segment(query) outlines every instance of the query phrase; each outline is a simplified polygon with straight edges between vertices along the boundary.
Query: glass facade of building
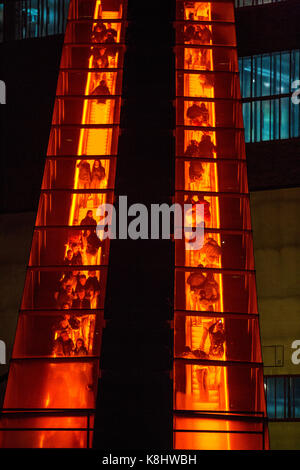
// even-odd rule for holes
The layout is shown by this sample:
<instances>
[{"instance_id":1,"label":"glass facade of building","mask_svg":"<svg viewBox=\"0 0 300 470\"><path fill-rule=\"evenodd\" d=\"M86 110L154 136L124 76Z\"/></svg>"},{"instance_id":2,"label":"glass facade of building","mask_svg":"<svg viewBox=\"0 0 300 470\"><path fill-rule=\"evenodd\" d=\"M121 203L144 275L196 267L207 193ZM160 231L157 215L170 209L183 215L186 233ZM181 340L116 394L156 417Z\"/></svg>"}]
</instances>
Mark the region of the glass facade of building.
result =
<instances>
[{"instance_id":1,"label":"glass facade of building","mask_svg":"<svg viewBox=\"0 0 300 470\"><path fill-rule=\"evenodd\" d=\"M243 109L246 142L254 142L293 138L300 136L299 105L293 102L292 95L298 87L297 81L300 77L300 57L299 50L293 50L252 56L250 57L243 57L239 59L241 89L244 102Z\"/></svg>"}]
</instances>

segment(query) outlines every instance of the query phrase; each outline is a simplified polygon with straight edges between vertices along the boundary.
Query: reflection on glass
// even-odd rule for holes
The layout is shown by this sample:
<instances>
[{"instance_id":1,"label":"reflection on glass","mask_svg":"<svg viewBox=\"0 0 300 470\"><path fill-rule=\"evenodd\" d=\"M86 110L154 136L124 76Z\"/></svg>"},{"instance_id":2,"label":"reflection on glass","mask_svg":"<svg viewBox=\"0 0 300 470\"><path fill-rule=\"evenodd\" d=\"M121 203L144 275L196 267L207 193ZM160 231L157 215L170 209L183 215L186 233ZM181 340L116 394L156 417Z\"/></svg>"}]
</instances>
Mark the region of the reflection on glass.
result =
<instances>
[{"instance_id":1,"label":"reflection on glass","mask_svg":"<svg viewBox=\"0 0 300 470\"><path fill-rule=\"evenodd\" d=\"M80 361L55 361L55 359L44 361L42 369L40 360L17 360L12 363L8 381L4 405L4 408L27 408L32 409L39 408L43 409L50 408L82 409L87 408L89 409L94 407L94 403L97 384L97 361L89 359L80 358Z\"/></svg>"},{"instance_id":2,"label":"reflection on glass","mask_svg":"<svg viewBox=\"0 0 300 470\"><path fill-rule=\"evenodd\" d=\"M190 156L183 159L177 159L176 165L177 169L177 178L176 183L177 189L189 191L209 191L212 185L211 182L212 175L218 174L219 186L219 192L248 193L247 177L245 169L245 162L241 161L230 161L214 159L204 161L198 155L198 147L195 141L191 143L190 149L195 149L195 152L192 151Z\"/></svg>"},{"instance_id":3,"label":"reflection on glass","mask_svg":"<svg viewBox=\"0 0 300 470\"><path fill-rule=\"evenodd\" d=\"M263 376L261 368L251 367L252 366L228 365L226 366L206 363L192 364L187 364L188 361L183 361L176 358L175 363L176 384L175 393L175 410L182 410L223 411L227 410L226 397L229 389L230 391L230 411L257 412L264 412Z\"/></svg>"},{"instance_id":4,"label":"reflection on glass","mask_svg":"<svg viewBox=\"0 0 300 470\"><path fill-rule=\"evenodd\" d=\"M64 45L44 175L29 264L25 284L5 399L4 408L42 409L43 413L29 421L18 415L19 427L46 428L37 432L24 429L21 440L21 429L10 434L11 416L0 422L0 441L4 447L11 447L13 438L20 447L52 447L91 447L93 420L88 410L95 408L98 377L109 246L106 234L106 215L98 208L102 204L113 201L114 184L119 125L123 51L121 43L124 37L124 2L112 0L72 0L69 18L76 20L68 24ZM49 408L69 411L64 417L48 416ZM73 414L77 409L86 411L79 417ZM67 430L80 426L83 430ZM50 430L51 426L57 426L59 430Z\"/></svg>"},{"instance_id":5,"label":"reflection on glass","mask_svg":"<svg viewBox=\"0 0 300 470\"><path fill-rule=\"evenodd\" d=\"M47 267L45 268L29 268L26 276L24 292L22 303L22 309L60 309L58 310L103 308L106 278L106 268L97 269L92 266L87 269L83 266L79 266L75 265L71 266L66 265L65 269L56 267L52 269ZM82 258L79 249L75 255Z\"/></svg>"},{"instance_id":6,"label":"reflection on glass","mask_svg":"<svg viewBox=\"0 0 300 470\"><path fill-rule=\"evenodd\" d=\"M260 345L258 339L258 319L249 320L246 315L242 316L229 316L224 317L217 315L208 317L197 315L190 316L177 313L175 316L175 357L195 362L203 360L219 360L259 362L261 361Z\"/></svg>"}]
</instances>

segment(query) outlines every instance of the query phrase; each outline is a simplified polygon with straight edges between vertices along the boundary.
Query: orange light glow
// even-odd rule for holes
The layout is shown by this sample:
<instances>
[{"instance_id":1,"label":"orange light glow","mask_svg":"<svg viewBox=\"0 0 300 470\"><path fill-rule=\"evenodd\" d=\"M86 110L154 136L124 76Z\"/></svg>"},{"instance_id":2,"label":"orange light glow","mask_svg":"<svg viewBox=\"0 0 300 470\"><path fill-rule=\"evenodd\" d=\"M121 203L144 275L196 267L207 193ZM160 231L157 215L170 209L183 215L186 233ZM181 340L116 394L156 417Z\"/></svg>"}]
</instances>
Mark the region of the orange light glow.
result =
<instances>
[{"instance_id":1,"label":"orange light glow","mask_svg":"<svg viewBox=\"0 0 300 470\"><path fill-rule=\"evenodd\" d=\"M262 418L266 415L262 382L253 383L254 371L251 367L251 361L255 362L251 350L259 341L259 336L254 335L247 351L243 351L244 345L239 343L239 331L228 318L229 313L238 320L246 317L247 313L256 314L255 310L251 311L250 293L245 309L241 311L235 301L234 285L237 278L242 289L250 289L246 274L243 284L243 273L235 273L234 261L239 254L239 246L228 246L225 228L235 236L234 209L229 198L221 195L225 180L231 178L230 167L225 159L244 160L243 146L237 147L237 139L233 137L231 146L224 133L228 131L229 123L232 133L240 128L240 103L236 109L236 100L240 98L240 93L233 94L234 88L223 90L219 84L223 76L235 80L237 56L232 30L220 25L221 20L230 27L234 20L233 2L191 2L177 1L177 8L177 103L177 147L176 181L181 183L176 187L178 201L204 205L205 234L203 247L198 250L190 250L180 241L176 240L176 264L179 268L184 260L185 270L176 268L175 307L174 413L174 448L179 449L258 449L263 447L265 429ZM244 395L243 387L237 385L239 368L231 364L234 344L235 348L234 362L245 369L249 386L257 388L260 392L253 392L253 402L243 404L241 409L237 407L238 397ZM247 432L247 421L255 418L257 412L260 417L260 427L254 440ZM241 231L245 228L243 211L250 200L244 199L235 205L241 221ZM226 59L218 60L219 51L214 45L229 45L233 47ZM241 421L241 433L236 431L234 418L237 412L243 412L245 417ZM241 332L249 338L251 328L246 319ZM243 356L249 357L250 366L243 361ZM251 295L256 297L255 288L252 284ZM248 251L242 240L242 253ZM234 193L236 200L240 197L239 193ZM182 196L182 185L185 193L184 200ZM263 397L256 402L257 394ZM235 114L229 115L234 106ZM221 98L233 101L225 103ZM201 411L206 417L199 417Z\"/></svg>"}]
</instances>

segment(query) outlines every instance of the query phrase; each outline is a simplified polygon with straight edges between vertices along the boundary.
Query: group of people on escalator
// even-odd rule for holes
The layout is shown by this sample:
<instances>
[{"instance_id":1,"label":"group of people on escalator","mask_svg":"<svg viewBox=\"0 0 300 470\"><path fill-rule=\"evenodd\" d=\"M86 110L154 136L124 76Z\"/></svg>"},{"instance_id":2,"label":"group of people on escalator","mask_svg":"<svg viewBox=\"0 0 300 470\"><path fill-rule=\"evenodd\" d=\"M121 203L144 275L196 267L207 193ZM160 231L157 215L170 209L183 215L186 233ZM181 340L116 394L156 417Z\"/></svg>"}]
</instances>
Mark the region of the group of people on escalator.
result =
<instances>
[{"instance_id":1,"label":"group of people on escalator","mask_svg":"<svg viewBox=\"0 0 300 470\"><path fill-rule=\"evenodd\" d=\"M54 293L54 300L58 309L88 309L98 307L98 298L100 294L100 284L95 270L90 267L96 264L96 258L100 248L105 243L98 236L96 231L97 221L94 219L92 210L88 210L85 217L81 221L81 229L77 229L71 231L67 244L67 249L65 257L62 265L70 267L59 281L56 289ZM88 266L88 278L85 273L84 266Z\"/></svg>"},{"instance_id":2,"label":"group of people on escalator","mask_svg":"<svg viewBox=\"0 0 300 470\"><path fill-rule=\"evenodd\" d=\"M88 355L88 351L85 345L83 338L78 337L74 343L71 337L73 331L78 331L80 327L80 319L73 315L66 314L56 323L53 326L52 330L54 338L52 354L56 357L80 356L84 356Z\"/></svg>"},{"instance_id":3,"label":"group of people on escalator","mask_svg":"<svg viewBox=\"0 0 300 470\"><path fill-rule=\"evenodd\" d=\"M117 51L116 45L117 43L117 31L112 27L111 23L107 23L107 27L105 23L97 23L94 27L91 36L91 40L94 45L91 48L91 55L93 58L93 68L108 68L110 65L110 60L112 60L116 57Z\"/></svg>"},{"instance_id":4,"label":"group of people on escalator","mask_svg":"<svg viewBox=\"0 0 300 470\"><path fill-rule=\"evenodd\" d=\"M191 106L188 107L186 114L187 118L190 120L193 125L202 127L205 126L210 126L209 119L210 118L209 111L207 107L202 101L199 106L198 102L194 102Z\"/></svg>"},{"instance_id":5,"label":"group of people on escalator","mask_svg":"<svg viewBox=\"0 0 300 470\"><path fill-rule=\"evenodd\" d=\"M106 175L105 169L99 159L95 160L94 161L92 168L88 160L82 159L77 165L78 171L78 189L100 189L105 181ZM92 198L94 207L98 206L100 202L97 194L93 193L92 195L84 194L81 197L81 201L80 203L81 207L85 208L87 204L89 198Z\"/></svg>"},{"instance_id":6,"label":"group of people on escalator","mask_svg":"<svg viewBox=\"0 0 300 470\"><path fill-rule=\"evenodd\" d=\"M90 309L98 305L98 300L100 293L100 284L95 270L88 270L88 277L81 271L75 270L70 272L65 273L54 294L54 298L56 302L56 307L65 311L70 309L75 310L79 310ZM52 327L54 340L53 345L53 356L82 356L88 354L87 348L85 347L84 340L80 337L77 337L75 345L71 337L73 331L78 336L81 322L80 317L73 314L65 313L59 321Z\"/></svg>"},{"instance_id":7,"label":"group of people on escalator","mask_svg":"<svg viewBox=\"0 0 300 470\"><path fill-rule=\"evenodd\" d=\"M211 46L213 37L211 29L208 25L201 23L197 24L196 21L205 21L209 19L206 13L203 17L199 12L195 10L195 12L188 13L188 19L187 17L188 24L184 26L182 33L183 33L183 42L188 45ZM195 68L196 66L204 69L209 70L211 66L209 54L209 48L186 48L186 59L188 64L190 68Z\"/></svg>"},{"instance_id":8,"label":"group of people on escalator","mask_svg":"<svg viewBox=\"0 0 300 470\"><path fill-rule=\"evenodd\" d=\"M214 359L218 360L223 358L224 352L224 345L226 342L227 337L223 321L220 319L216 321L214 319L210 324L208 328L205 332L204 340L208 334L210 343L209 348L207 353L202 349L202 345L199 345L199 348L193 350L188 346L186 346L181 354L184 357L194 358L201 359Z\"/></svg>"},{"instance_id":9,"label":"group of people on escalator","mask_svg":"<svg viewBox=\"0 0 300 470\"><path fill-rule=\"evenodd\" d=\"M217 149L215 145L211 140L211 136L207 134L203 134L201 138L200 142L193 139L189 143L185 151L184 156L187 157L192 157L189 166L189 178L191 183L197 182L199 183L202 179L205 172L204 164L198 159L201 158L212 158L214 153Z\"/></svg>"},{"instance_id":10,"label":"group of people on escalator","mask_svg":"<svg viewBox=\"0 0 300 470\"><path fill-rule=\"evenodd\" d=\"M212 34L210 30L207 26L202 24L198 25L192 23L187 26L185 26L184 33L184 42L186 43L202 45L209 45L212 39ZM190 21L194 21L194 16L192 12L190 15Z\"/></svg>"},{"instance_id":11,"label":"group of people on escalator","mask_svg":"<svg viewBox=\"0 0 300 470\"><path fill-rule=\"evenodd\" d=\"M59 282L54 294L57 309L69 310L67 309L90 309L92 305L98 304L98 298L100 294L100 284L96 275L96 271L88 271L88 278L83 272L76 270L65 272L63 277Z\"/></svg>"}]
</instances>

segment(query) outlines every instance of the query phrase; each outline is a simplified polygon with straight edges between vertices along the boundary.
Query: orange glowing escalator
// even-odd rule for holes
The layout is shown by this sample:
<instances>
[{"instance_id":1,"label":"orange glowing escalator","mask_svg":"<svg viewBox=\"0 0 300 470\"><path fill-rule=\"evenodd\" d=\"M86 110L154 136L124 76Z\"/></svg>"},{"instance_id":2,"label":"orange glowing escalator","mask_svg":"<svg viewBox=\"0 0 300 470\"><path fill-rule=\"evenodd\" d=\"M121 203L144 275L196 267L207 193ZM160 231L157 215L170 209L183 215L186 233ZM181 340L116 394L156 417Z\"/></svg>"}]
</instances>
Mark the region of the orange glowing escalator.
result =
<instances>
[{"instance_id":1,"label":"orange glowing escalator","mask_svg":"<svg viewBox=\"0 0 300 470\"><path fill-rule=\"evenodd\" d=\"M103 230L96 228L102 222L98 208L100 204L113 201L120 114L126 9L126 0L71 0L60 69L47 155L37 217L16 334L3 410L0 422L0 447L31 448L83 448L92 446L94 419L99 367L106 279L110 242L103 237Z\"/></svg>"}]
</instances>

